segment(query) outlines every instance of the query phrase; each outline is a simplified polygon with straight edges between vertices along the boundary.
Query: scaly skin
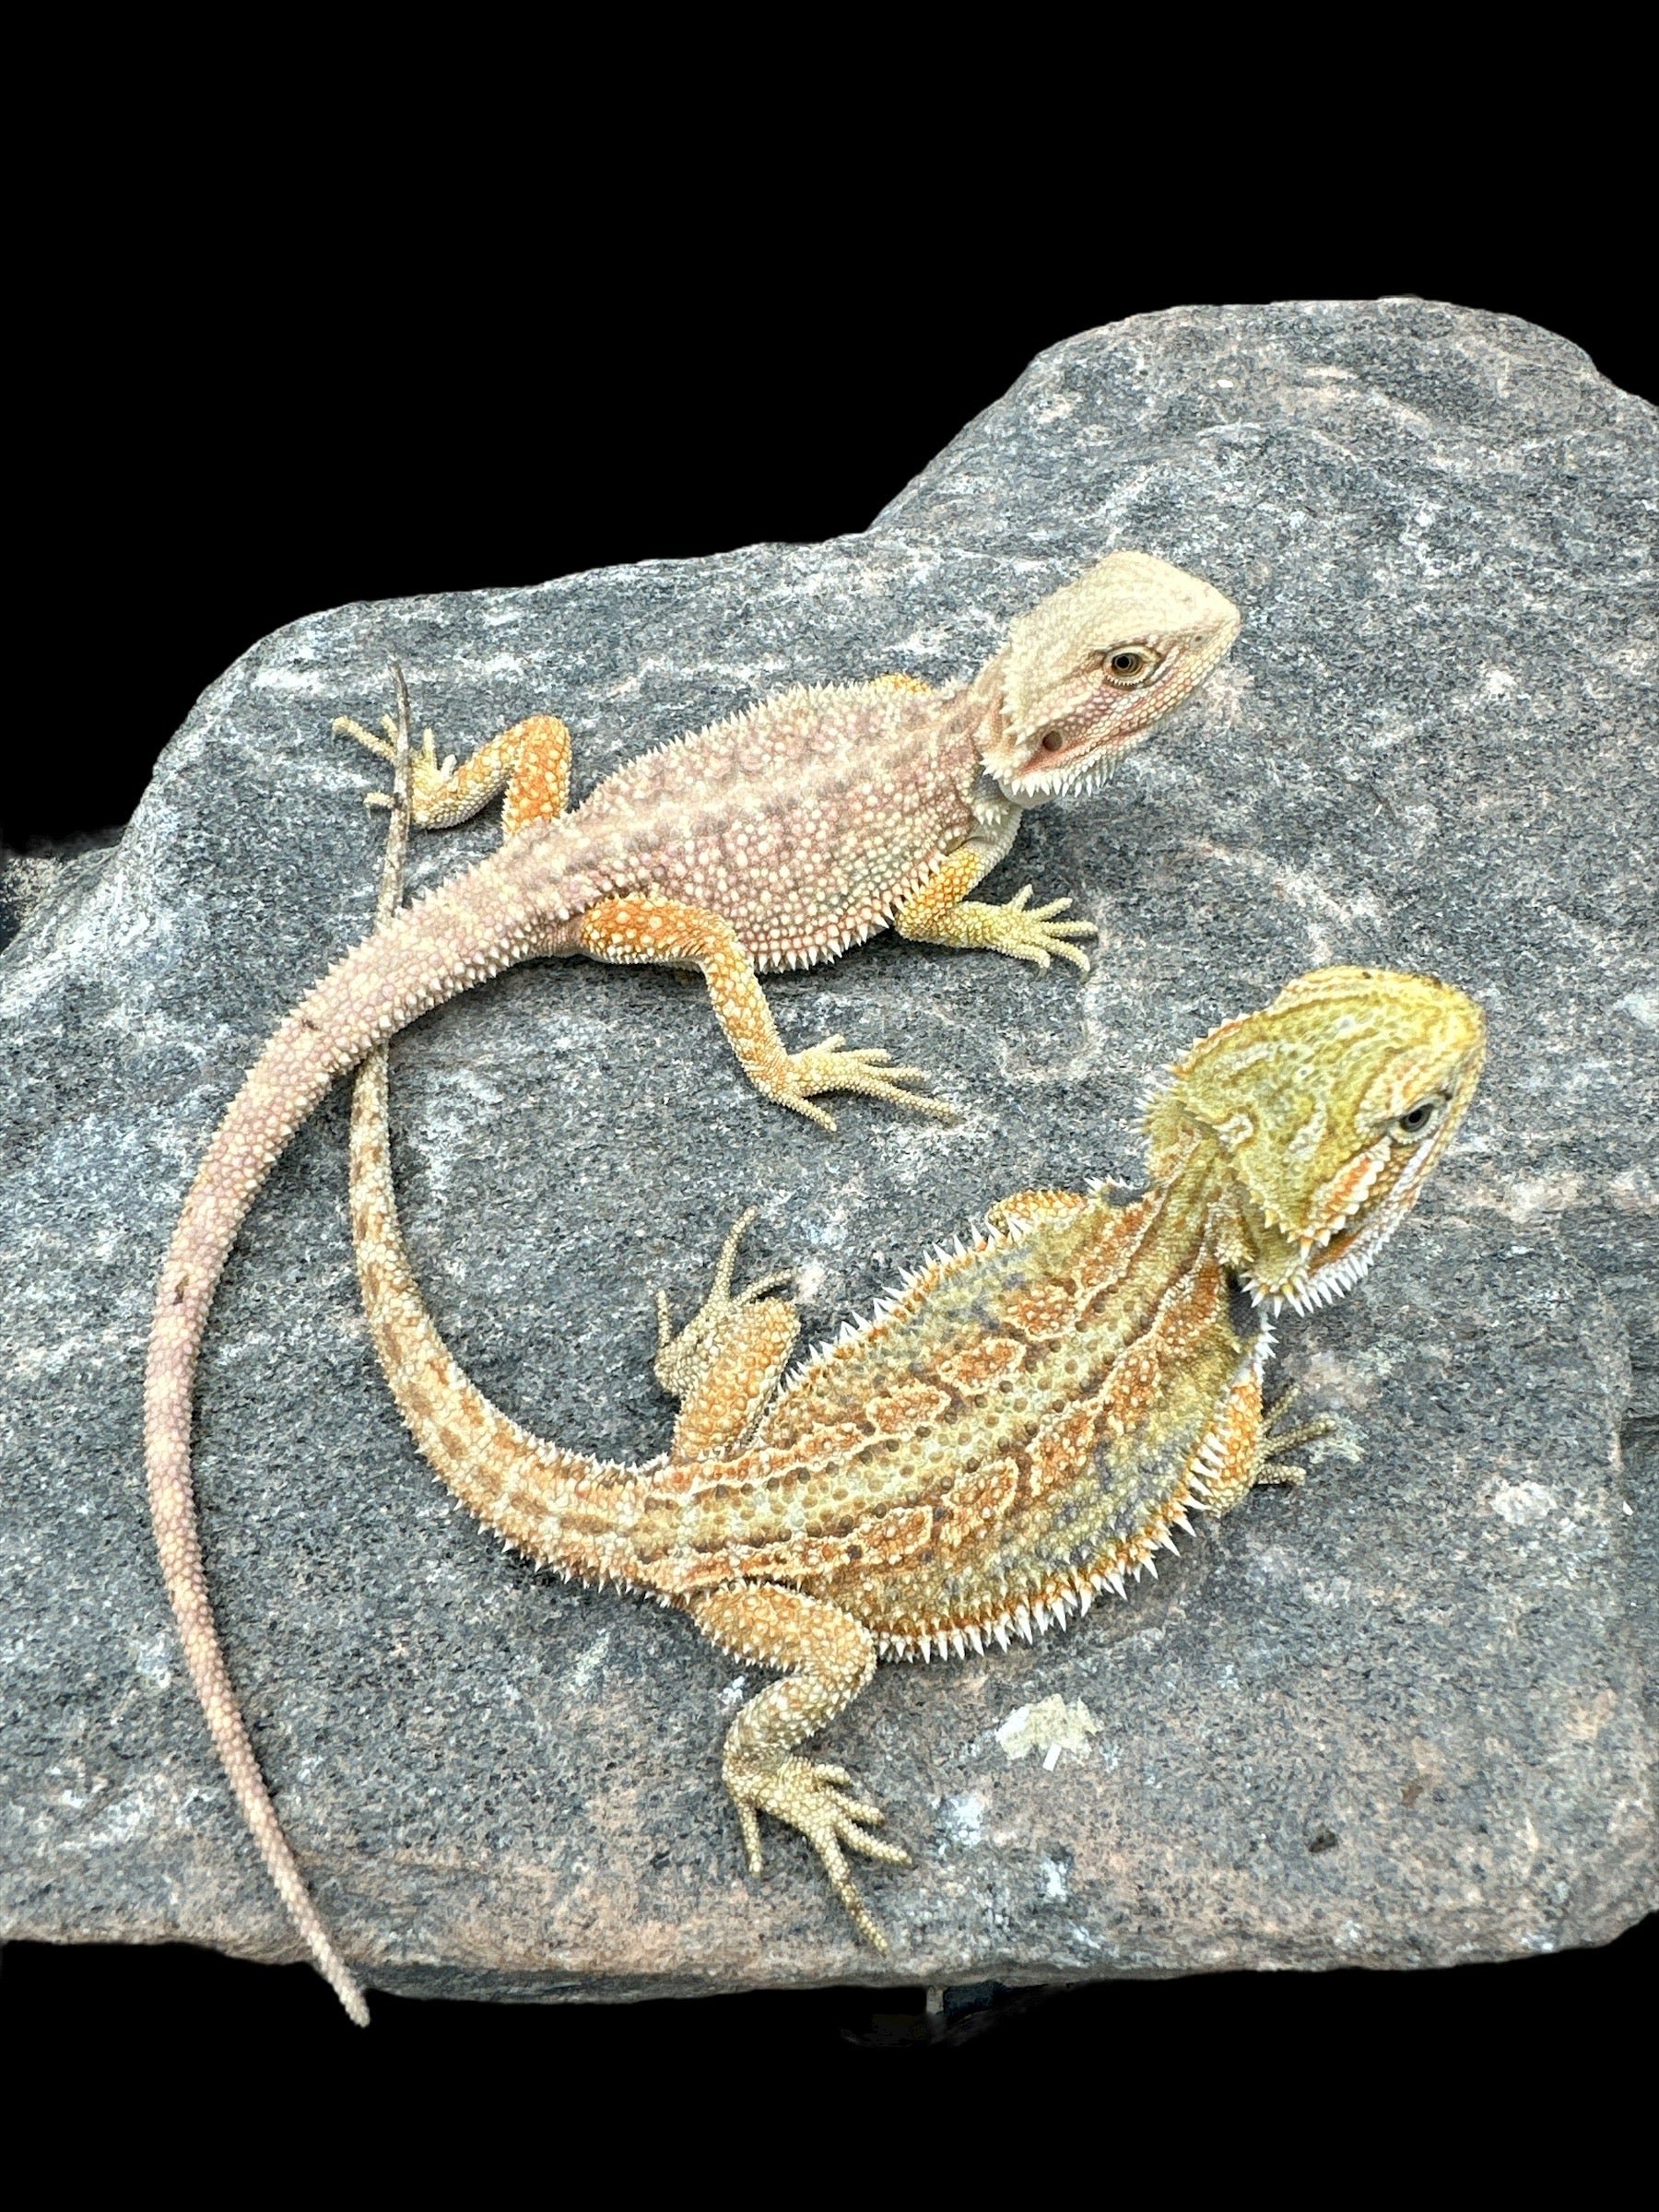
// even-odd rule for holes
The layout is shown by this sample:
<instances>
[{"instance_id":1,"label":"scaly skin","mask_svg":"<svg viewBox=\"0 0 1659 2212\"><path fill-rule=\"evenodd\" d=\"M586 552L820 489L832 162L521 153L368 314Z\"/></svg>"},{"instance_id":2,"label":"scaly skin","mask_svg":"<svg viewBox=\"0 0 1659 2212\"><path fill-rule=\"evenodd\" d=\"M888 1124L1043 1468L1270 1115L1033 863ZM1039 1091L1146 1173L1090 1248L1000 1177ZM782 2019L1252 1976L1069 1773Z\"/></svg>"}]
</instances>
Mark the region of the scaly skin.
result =
<instances>
[{"instance_id":1,"label":"scaly skin","mask_svg":"<svg viewBox=\"0 0 1659 2212\"><path fill-rule=\"evenodd\" d=\"M1181 1060L1148 1115L1152 1179L1141 1199L1031 1191L996 1205L972 1248L930 1263L886 1309L782 1382L799 1324L772 1277L730 1295L741 1221L726 1242L704 1308L677 1336L663 1298L657 1378L681 1403L670 1453L638 1470L597 1463L528 1434L484 1398L452 1358L426 1311L399 1230L388 1155L385 1054L376 1053L359 1077L352 1124L352 1229L370 1327L399 1408L424 1454L471 1512L542 1565L656 1594L736 1657L785 1671L736 1716L723 1767L757 1874L763 1810L804 1831L861 1933L886 1947L847 1870L846 1851L901 1865L907 1854L873 1834L881 1810L848 1792L846 1772L794 1755L868 1682L879 1657L951 1656L1058 1625L1148 1568L1192 1511L1227 1512L1257 1483L1301 1480L1279 1455L1326 1425L1277 1433L1261 1401L1270 1329L1241 1338L1230 1317L1230 1280L1272 1309L1323 1303L1357 1280L1411 1206L1471 1099L1484 1054L1484 1018L1463 994L1430 978L1339 968L1301 977L1263 1012L1220 1026Z\"/></svg>"},{"instance_id":2,"label":"scaly skin","mask_svg":"<svg viewBox=\"0 0 1659 2212\"><path fill-rule=\"evenodd\" d=\"M1006 646L971 683L933 695L905 679L793 691L628 764L566 817L570 736L555 717L535 716L485 747L461 771L437 762L429 741L414 771L415 818L434 826L465 818L511 782L500 852L382 926L342 960L277 1029L220 1123L183 1206L159 1281L147 1372L145 1429L152 1525L188 1668L239 1805L295 1924L355 2018L367 2019L361 1998L312 1905L257 1768L218 1639L200 1556L190 1460L194 1372L213 1296L241 1221L276 1159L333 1082L422 1013L524 959L550 954L699 966L740 1062L764 1096L832 1128L816 1096L845 1088L923 1112L947 1112L877 1052L842 1050L839 1038L791 1055L781 1045L756 973L827 959L888 924L920 941L994 949L1046 968L1053 956L1088 966L1072 939L1090 927L1053 919L1062 906L980 905L967 896L1011 846L1023 809L1062 791L1086 791L1202 679L1237 634L1238 610L1204 582L1147 555L1117 553L1018 619Z\"/></svg>"}]
</instances>

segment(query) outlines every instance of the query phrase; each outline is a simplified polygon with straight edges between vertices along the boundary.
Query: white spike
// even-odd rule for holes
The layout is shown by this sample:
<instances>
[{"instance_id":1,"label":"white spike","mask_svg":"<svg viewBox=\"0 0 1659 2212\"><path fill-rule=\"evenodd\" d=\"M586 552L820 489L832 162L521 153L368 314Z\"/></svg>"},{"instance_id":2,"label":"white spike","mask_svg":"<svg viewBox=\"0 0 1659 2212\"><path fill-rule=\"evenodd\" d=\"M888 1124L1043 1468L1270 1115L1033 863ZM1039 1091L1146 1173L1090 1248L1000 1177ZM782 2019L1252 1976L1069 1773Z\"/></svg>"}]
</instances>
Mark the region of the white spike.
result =
<instances>
[{"instance_id":1,"label":"white spike","mask_svg":"<svg viewBox=\"0 0 1659 2212\"><path fill-rule=\"evenodd\" d=\"M994 1626L994 1632L1002 1650L1006 1653L1009 1647L1009 1641L1006 1621L999 1620Z\"/></svg>"},{"instance_id":2,"label":"white spike","mask_svg":"<svg viewBox=\"0 0 1659 2212\"><path fill-rule=\"evenodd\" d=\"M1161 1547L1176 1557L1180 1556L1178 1547L1167 1528L1160 1532L1159 1540Z\"/></svg>"},{"instance_id":3,"label":"white spike","mask_svg":"<svg viewBox=\"0 0 1659 2212\"><path fill-rule=\"evenodd\" d=\"M1032 1640L1030 1618L1026 1606L1022 1603L1016 1607L1014 1618L1016 1627L1023 1641L1030 1644Z\"/></svg>"},{"instance_id":4,"label":"white spike","mask_svg":"<svg viewBox=\"0 0 1659 2212\"><path fill-rule=\"evenodd\" d=\"M977 1626L971 1626L967 1631L968 1638L976 1654L983 1656L983 1648L980 1630Z\"/></svg>"},{"instance_id":5,"label":"white spike","mask_svg":"<svg viewBox=\"0 0 1659 2212\"><path fill-rule=\"evenodd\" d=\"M952 1641L955 1655L959 1660L966 1656L966 1646L961 1630L952 1630Z\"/></svg>"},{"instance_id":6,"label":"white spike","mask_svg":"<svg viewBox=\"0 0 1659 2212\"><path fill-rule=\"evenodd\" d=\"M1084 1586L1079 1591L1077 1600L1080 1617L1087 1614L1092 1605L1094 1593L1091 1587Z\"/></svg>"}]
</instances>

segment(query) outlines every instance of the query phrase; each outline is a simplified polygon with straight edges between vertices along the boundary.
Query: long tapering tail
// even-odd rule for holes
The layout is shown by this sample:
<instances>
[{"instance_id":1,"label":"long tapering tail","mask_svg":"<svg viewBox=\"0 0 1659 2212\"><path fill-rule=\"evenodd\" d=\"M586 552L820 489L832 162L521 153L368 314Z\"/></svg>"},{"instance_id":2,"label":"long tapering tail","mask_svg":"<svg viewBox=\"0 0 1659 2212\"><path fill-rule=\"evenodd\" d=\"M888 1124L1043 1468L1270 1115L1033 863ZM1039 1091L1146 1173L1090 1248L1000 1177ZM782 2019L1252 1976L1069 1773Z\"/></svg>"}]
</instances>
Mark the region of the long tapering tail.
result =
<instances>
[{"instance_id":1,"label":"long tapering tail","mask_svg":"<svg viewBox=\"0 0 1659 2212\"><path fill-rule=\"evenodd\" d=\"M145 1435L152 1521L162 1570L194 1688L240 1807L294 1924L354 2021L368 2022L363 1996L315 1911L257 1766L218 1639L202 1563L191 1466L192 1403L194 1371L215 1290L241 1220L281 1152L335 1080L359 1064L371 1049L434 1006L546 947L548 930L582 902L569 866L575 841L554 831L527 833L449 887L405 912L349 953L278 1028L233 1100L213 1139L181 1212L158 1286L147 1370Z\"/></svg>"},{"instance_id":2,"label":"long tapering tail","mask_svg":"<svg viewBox=\"0 0 1659 2212\"><path fill-rule=\"evenodd\" d=\"M586 1507L585 1493L594 1485L611 1494L636 1471L567 1451L522 1429L481 1394L453 1358L429 1313L404 1241L391 1165L387 1047L376 1045L359 1068L353 1090L350 1145L350 1206L353 1245L366 1317L391 1393L419 1450L468 1510L540 1563L555 1560L595 1580L625 1572L636 1563L604 1506ZM396 777L377 906L377 925L388 926L400 908L408 821L406 771L408 717L405 700L394 759Z\"/></svg>"}]
</instances>

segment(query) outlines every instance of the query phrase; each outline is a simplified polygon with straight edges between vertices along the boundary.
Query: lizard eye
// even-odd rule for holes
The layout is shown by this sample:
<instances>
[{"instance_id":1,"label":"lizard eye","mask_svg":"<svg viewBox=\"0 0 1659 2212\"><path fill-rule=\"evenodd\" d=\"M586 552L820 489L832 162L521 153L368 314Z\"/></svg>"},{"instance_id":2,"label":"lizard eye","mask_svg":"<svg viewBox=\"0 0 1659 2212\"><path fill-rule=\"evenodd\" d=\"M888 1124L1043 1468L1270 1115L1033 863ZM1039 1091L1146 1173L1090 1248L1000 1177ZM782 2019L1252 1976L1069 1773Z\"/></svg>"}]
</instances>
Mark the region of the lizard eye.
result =
<instances>
[{"instance_id":1,"label":"lizard eye","mask_svg":"<svg viewBox=\"0 0 1659 2212\"><path fill-rule=\"evenodd\" d=\"M1121 688L1132 688L1145 682L1158 668L1161 656L1146 647L1129 646L1117 649L1103 656L1102 670L1108 681Z\"/></svg>"},{"instance_id":2,"label":"lizard eye","mask_svg":"<svg viewBox=\"0 0 1659 2212\"><path fill-rule=\"evenodd\" d=\"M1041 742L1043 750L1053 752L1060 750L1065 743L1064 734L1057 730L1051 730L1045 734Z\"/></svg>"},{"instance_id":3,"label":"lizard eye","mask_svg":"<svg viewBox=\"0 0 1659 2212\"><path fill-rule=\"evenodd\" d=\"M1415 1142L1428 1133L1439 1121L1446 1104L1445 1098L1435 1096L1418 1102L1396 1118L1393 1125L1394 1135L1406 1142Z\"/></svg>"}]
</instances>

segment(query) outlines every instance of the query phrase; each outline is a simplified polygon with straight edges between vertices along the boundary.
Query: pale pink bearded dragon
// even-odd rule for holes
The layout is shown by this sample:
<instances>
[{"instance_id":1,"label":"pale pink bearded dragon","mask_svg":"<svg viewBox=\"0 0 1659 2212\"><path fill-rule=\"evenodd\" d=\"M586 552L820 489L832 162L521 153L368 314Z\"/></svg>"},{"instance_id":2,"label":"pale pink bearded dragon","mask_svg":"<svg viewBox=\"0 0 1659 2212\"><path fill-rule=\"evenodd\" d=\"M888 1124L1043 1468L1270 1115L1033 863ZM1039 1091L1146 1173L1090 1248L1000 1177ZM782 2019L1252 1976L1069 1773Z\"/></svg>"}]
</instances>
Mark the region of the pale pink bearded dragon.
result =
<instances>
[{"instance_id":1,"label":"pale pink bearded dragon","mask_svg":"<svg viewBox=\"0 0 1659 2212\"><path fill-rule=\"evenodd\" d=\"M488 860L403 912L350 952L280 1025L226 1112L188 1194L160 1276L146 1379L146 1444L155 1537L191 1675L240 1806L294 1922L354 2017L364 2017L361 1998L315 1912L260 1775L218 1638L201 1559L190 1464L194 1371L213 1295L240 1223L273 1164L331 1084L419 1015L522 959L580 953L608 962L697 966L740 1063L761 1093L830 1128L817 1096L843 1088L935 1113L948 1110L908 1087L920 1074L833 1040L794 1054L782 1049L757 971L818 963L889 925L919 942L998 950L1046 967L1054 954L1087 967L1072 938L1092 929L1054 918L1070 901L1030 909L1029 888L1000 908L968 896L1009 850L1026 807L1090 788L1204 677L1237 635L1238 610L1205 582L1149 556L1118 552L1014 622L1006 645L970 683L934 694L904 679L794 690L628 764L568 816L569 734L554 717L532 717L483 747L457 772L428 746L414 766L413 816L424 827L461 820L509 784L504 846Z\"/></svg>"}]
</instances>

